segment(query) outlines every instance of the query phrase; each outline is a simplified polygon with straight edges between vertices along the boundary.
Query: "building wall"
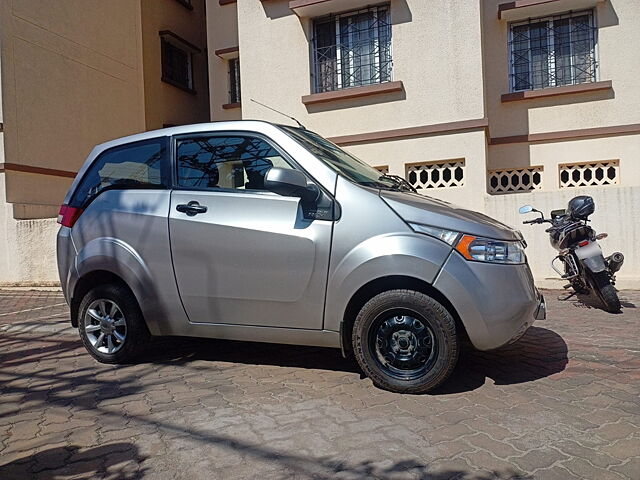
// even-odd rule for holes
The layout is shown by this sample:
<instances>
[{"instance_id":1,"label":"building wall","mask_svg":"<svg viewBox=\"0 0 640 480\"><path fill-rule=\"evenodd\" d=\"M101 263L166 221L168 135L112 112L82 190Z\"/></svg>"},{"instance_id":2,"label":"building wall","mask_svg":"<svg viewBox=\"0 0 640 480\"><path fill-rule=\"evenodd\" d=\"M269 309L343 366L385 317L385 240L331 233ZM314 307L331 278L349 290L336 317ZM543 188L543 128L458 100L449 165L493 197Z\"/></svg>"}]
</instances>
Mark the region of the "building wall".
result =
<instances>
[{"instance_id":1,"label":"building wall","mask_svg":"<svg viewBox=\"0 0 640 480\"><path fill-rule=\"evenodd\" d=\"M99 0L68 0L57 2L38 0L8 0L0 3L2 44L5 163L74 172L79 168L93 146L108 139L144 130L144 114L143 109L140 10L139 3L126 0L103 2ZM6 201L14 204L49 205L50 209L44 209L48 216L55 215L54 208L59 205L72 179L41 174L17 172L5 169ZM36 206L32 211L44 211Z\"/></svg>"},{"instance_id":2,"label":"building wall","mask_svg":"<svg viewBox=\"0 0 640 480\"><path fill-rule=\"evenodd\" d=\"M209 120L208 76L207 67L205 0L192 0L193 9L189 9L176 0L142 0L142 52L144 72L145 130L161 129L166 124L176 125L205 122ZM169 30L202 50L192 55L193 67L194 93L187 92L162 81L161 42L159 31Z\"/></svg>"},{"instance_id":3,"label":"building wall","mask_svg":"<svg viewBox=\"0 0 640 480\"><path fill-rule=\"evenodd\" d=\"M393 80L403 81L404 92L330 103L305 106L300 98L311 93L310 41L312 37L312 19L300 17L288 8L289 1L283 0L259 2L251 0L238 0L237 4L243 97L242 118L259 118L281 122L285 119L248 100L253 98L295 117L309 128L328 137L480 118L484 117L480 10L478 2L451 2L447 0L391 0Z\"/></svg>"},{"instance_id":4,"label":"building wall","mask_svg":"<svg viewBox=\"0 0 640 480\"><path fill-rule=\"evenodd\" d=\"M209 120L206 36L204 0L192 0L193 10L189 10L176 0L26 0L7 0L0 3L0 25L2 122L0 168L0 284L45 284L57 281L55 251L56 215L73 178L94 145L108 140L162 126L166 123L195 123ZM202 52L194 57L194 78L197 95L192 95L161 81L161 51L159 34L160 30L170 30L198 46Z\"/></svg>"},{"instance_id":5,"label":"building wall","mask_svg":"<svg viewBox=\"0 0 640 480\"><path fill-rule=\"evenodd\" d=\"M591 217L593 227L598 231L609 232L609 237L601 243L606 254L618 250L626 254L625 265L617 276L620 286L640 286L640 259L634 247L634 239L638 238L638 223L630 220L639 204L640 176L640 134L610 134L590 137L528 142L519 141L495 145L496 139L534 134L548 134L552 137L567 131L574 131L578 134L586 129L632 125L640 124L640 91L637 80L640 73L640 62L629 61L635 53L624 47L640 43L640 4L629 0L609 0L596 2L559 0L543 6L542 15L564 13L571 9L575 11L594 5L597 34L598 81L611 81L613 87L606 90L508 102L501 101L501 95L509 92L508 20L498 20L497 11L500 0L483 0L483 49L485 61L485 83L490 142L487 160L488 170L534 166L543 166L541 189L528 192L485 196L485 212L517 227L523 219L517 213L518 206L530 204L545 212L565 207L569 199L578 195L591 195L596 200L596 213ZM565 188L560 187L559 164L608 161L618 159L620 167L618 185ZM548 264L555 254L548 242L548 236L541 227L521 226L529 242L528 256L535 276L541 283L558 276Z\"/></svg>"},{"instance_id":6,"label":"building wall","mask_svg":"<svg viewBox=\"0 0 640 480\"><path fill-rule=\"evenodd\" d=\"M287 122L285 118L249 101L252 97L297 118L307 127L332 139L375 167L387 167L391 174L406 175L408 163L463 159L465 163L464 186L427 189L423 193L485 212L523 231L529 240L529 260L536 279L544 284L555 275L548 263L554 255L543 228L522 228L518 208L527 202L547 211L565 206L569 199L582 193L594 196L597 206L592 225L599 231L609 231L610 237L602 242L606 254L619 249L627 255L625 266L618 276L621 286L640 286L640 261L632 246L638 227L628 219L638 202L640 135L614 131L640 123L640 91L637 87L640 63L629 60L636 54L624 46L639 44L640 4L627 0L557 0L517 11L522 19L594 7L597 26L598 81L612 81L612 88L599 91L508 102L502 102L502 94L509 93L508 20L498 19L498 6L504 0L481 0L474 2L391 0L393 79L403 81L403 92L305 106L301 97L312 93L311 61L312 19L301 10L294 13L286 0L255 1L240 0L235 4L221 6L210 0L223 15L237 14L238 42L242 68L242 117ZM618 184L602 187L560 188L559 164L619 160ZM489 174L495 170L531 167L542 166L542 187L527 193L490 194ZM380 139L390 130L451 123L457 124L451 130ZM355 0L317 2L306 10L337 13L368 4ZM218 28L210 10L208 35L223 48L235 40L234 32ZM463 129L458 122L486 119L486 125ZM229 118L212 99L213 119ZM584 129L614 127L601 135L584 135ZM530 141L528 135L551 133L551 139ZM557 139L568 131L579 131L572 137ZM370 134L368 139L348 137L357 134Z\"/></svg>"},{"instance_id":7,"label":"building wall","mask_svg":"<svg viewBox=\"0 0 640 480\"><path fill-rule=\"evenodd\" d=\"M210 83L213 87L210 91L210 116L212 120L220 121L229 120L239 120L242 116L241 108L222 108L230 103L229 92L230 88L229 81L229 58L239 57L239 52L223 57L216 55L216 51L238 47L238 25L237 4L233 3L221 6L218 0L207 0L207 40L209 51L209 73Z\"/></svg>"}]
</instances>

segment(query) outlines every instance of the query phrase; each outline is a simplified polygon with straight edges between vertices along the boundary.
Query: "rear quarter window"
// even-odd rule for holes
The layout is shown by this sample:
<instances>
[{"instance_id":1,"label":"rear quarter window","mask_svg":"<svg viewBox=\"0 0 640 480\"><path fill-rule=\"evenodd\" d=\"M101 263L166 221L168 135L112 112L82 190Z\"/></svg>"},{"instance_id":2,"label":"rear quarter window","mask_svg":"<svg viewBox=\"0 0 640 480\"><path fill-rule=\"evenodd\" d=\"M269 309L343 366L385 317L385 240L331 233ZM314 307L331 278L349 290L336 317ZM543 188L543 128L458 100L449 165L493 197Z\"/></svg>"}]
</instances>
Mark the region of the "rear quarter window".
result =
<instances>
[{"instance_id":1,"label":"rear quarter window","mask_svg":"<svg viewBox=\"0 0 640 480\"><path fill-rule=\"evenodd\" d=\"M80 208L84 207L105 190L118 189L166 188L169 183L165 177L167 157L167 139L165 137L121 146L110 149L99 155L84 175L73 196L71 204Z\"/></svg>"}]
</instances>

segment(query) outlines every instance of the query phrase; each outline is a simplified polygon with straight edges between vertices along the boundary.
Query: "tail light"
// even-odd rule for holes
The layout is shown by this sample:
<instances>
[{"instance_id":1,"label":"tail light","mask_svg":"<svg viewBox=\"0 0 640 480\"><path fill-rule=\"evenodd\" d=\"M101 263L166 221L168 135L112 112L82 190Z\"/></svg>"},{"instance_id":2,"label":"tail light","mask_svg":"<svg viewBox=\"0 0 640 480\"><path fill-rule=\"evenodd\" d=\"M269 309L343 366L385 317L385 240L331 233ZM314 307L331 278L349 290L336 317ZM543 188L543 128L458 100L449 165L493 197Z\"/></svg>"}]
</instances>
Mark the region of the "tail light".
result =
<instances>
[{"instance_id":1,"label":"tail light","mask_svg":"<svg viewBox=\"0 0 640 480\"><path fill-rule=\"evenodd\" d=\"M59 214L57 218L57 222L66 227L72 228L76 222L83 212L83 209L73 207L66 205L62 205L60 209Z\"/></svg>"},{"instance_id":2,"label":"tail light","mask_svg":"<svg viewBox=\"0 0 640 480\"><path fill-rule=\"evenodd\" d=\"M590 242L588 240L584 240L580 242L577 244L581 247L587 246Z\"/></svg>"}]
</instances>

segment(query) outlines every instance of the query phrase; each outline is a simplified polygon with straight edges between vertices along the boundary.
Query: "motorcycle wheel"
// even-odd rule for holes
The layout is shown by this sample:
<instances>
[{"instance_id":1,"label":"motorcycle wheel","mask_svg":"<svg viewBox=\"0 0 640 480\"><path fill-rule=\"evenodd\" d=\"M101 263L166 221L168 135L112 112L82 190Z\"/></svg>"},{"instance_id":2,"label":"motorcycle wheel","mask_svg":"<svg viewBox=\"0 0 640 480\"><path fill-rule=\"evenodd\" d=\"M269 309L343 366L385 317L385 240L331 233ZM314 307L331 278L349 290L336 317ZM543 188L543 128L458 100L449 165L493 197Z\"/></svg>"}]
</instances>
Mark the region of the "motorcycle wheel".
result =
<instances>
[{"instance_id":1,"label":"motorcycle wheel","mask_svg":"<svg viewBox=\"0 0 640 480\"><path fill-rule=\"evenodd\" d=\"M613 285L609 284L601 287L595 287L594 289L598 297L603 304L607 312L612 313L619 313L621 309L621 305L616 291Z\"/></svg>"}]
</instances>

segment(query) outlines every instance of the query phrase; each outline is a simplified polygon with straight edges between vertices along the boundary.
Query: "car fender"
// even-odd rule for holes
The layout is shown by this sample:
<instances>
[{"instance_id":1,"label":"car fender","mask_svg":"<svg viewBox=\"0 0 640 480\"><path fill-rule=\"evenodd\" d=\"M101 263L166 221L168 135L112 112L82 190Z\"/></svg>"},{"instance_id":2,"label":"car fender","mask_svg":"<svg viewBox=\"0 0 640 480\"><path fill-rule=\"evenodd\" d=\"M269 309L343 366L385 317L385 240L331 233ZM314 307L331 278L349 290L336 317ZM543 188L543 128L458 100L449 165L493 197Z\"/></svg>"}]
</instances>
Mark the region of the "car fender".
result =
<instances>
[{"instance_id":1,"label":"car fender","mask_svg":"<svg viewBox=\"0 0 640 480\"><path fill-rule=\"evenodd\" d=\"M451 251L451 247L445 243L425 235L402 232L382 235L369 238L354 247L343 258L335 260L335 267L331 268L328 281L324 327L325 330L339 331L348 304L353 296L361 287L374 280L390 276L406 276L415 278L431 284Z\"/></svg>"}]
</instances>

